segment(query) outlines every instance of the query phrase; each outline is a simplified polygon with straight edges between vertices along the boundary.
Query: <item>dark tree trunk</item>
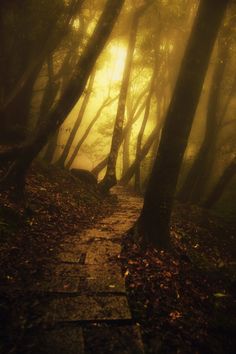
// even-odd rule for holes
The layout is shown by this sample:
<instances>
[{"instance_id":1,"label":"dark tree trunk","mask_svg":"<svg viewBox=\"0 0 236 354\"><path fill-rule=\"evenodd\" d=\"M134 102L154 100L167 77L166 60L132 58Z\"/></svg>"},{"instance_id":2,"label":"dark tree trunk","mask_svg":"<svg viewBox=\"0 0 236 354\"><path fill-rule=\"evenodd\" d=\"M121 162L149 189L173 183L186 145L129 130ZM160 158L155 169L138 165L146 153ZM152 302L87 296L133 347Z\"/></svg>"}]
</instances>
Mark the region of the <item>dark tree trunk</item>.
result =
<instances>
[{"instance_id":1,"label":"dark tree trunk","mask_svg":"<svg viewBox=\"0 0 236 354\"><path fill-rule=\"evenodd\" d=\"M150 112L152 98L153 96L155 85L157 73L157 68L158 68L157 64L157 60L156 59L154 66L152 77L151 79L149 92L146 101L146 105L143 119L141 127L137 138L136 151L136 155L135 160L136 160L135 181L135 191L138 193L142 192L141 191L141 163L140 158L142 143L143 137Z\"/></svg>"},{"instance_id":2,"label":"dark tree trunk","mask_svg":"<svg viewBox=\"0 0 236 354\"><path fill-rule=\"evenodd\" d=\"M156 139L158 139L158 129L155 129L150 135L145 143L141 149L138 160L137 157L134 161L130 166L122 178L121 178L119 183L122 185L127 185L135 173L137 168L145 157L146 157L150 150L152 146Z\"/></svg>"},{"instance_id":3,"label":"dark tree trunk","mask_svg":"<svg viewBox=\"0 0 236 354\"><path fill-rule=\"evenodd\" d=\"M59 16L55 17L54 21L50 25L50 27L46 33L47 37L45 38L41 49L33 59L21 76L14 88L8 97L6 98L4 103L1 108L1 112L5 113L10 106L14 105L15 101L24 89L28 86L34 72L39 73L41 69L49 54L53 52L58 46L66 34L67 34L68 28L73 18L80 10L84 1L76 0L72 1L67 13L64 19L64 25L60 31L55 36L54 30L57 23L61 18Z\"/></svg>"},{"instance_id":4,"label":"dark tree trunk","mask_svg":"<svg viewBox=\"0 0 236 354\"><path fill-rule=\"evenodd\" d=\"M48 28L42 28L43 35L39 38L38 49L30 50L30 47L26 45L25 50L20 46L21 52L16 54L20 56L20 60L23 64L22 69L14 79L10 90L6 90L3 101L0 108L0 113L2 121L2 137L0 133L0 139L4 138L6 140L9 135L9 142L21 142L27 138L27 132L29 120L30 105L33 93L33 87L47 57L50 53L54 51L68 31L68 28L74 15L80 10L82 3L80 0L73 0L67 7L68 11L56 12L53 21L48 24ZM22 59L23 54L27 56L26 60ZM10 83L12 80L8 80ZM23 44L25 43L23 39Z\"/></svg>"},{"instance_id":5,"label":"dark tree trunk","mask_svg":"<svg viewBox=\"0 0 236 354\"><path fill-rule=\"evenodd\" d=\"M4 136L2 136L1 140L9 136L9 140L13 139L14 140L23 140L27 137L28 129L29 117L31 101L33 96L33 88L40 71L34 70L28 80L23 89L19 91L18 95L15 97L14 101L8 108L8 109L3 111L1 115L2 123L2 129Z\"/></svg>"},{"instance_id":6,"label":"dark tree trunk","mask_svg":"<svg viewBox=\"0 0 236 354\"><path fill-rule=\"evenodd\" d=\"M119 147L119 149L121 145L126 138L129 131L132 126L137 120L140 116L145 107L145 102L139 106L137 101L137 107L136 105L137 110L134 110L134 117L130 117L124 129L123 128L122 136ZM107 165L108 161L108 157L107 155L104 159L93 168L92 172L97 178L99 174Z\"/></svg>"},{"instance_id":7,"label":"dark tree trunk","mask_svg":"<svg viewBox=\"0 0 236 354\"><path fill-rule=\"evenodd\" d=\"M60 84L58 80L55 80L54 70L53 65L53 55L49 56L47 61L48 71L48 81L45 88L39 111L39 117L41 118L47 116L47 115L52 107L57 95L60 88ZM41 121L40 123L40 119L38 119L36 129L40 127Z\"/></svg>"},{"instance_id":8,"label":"dark tree trunk","mask_svg":"<svg viewBox=\"0 0 236 354\"><path fill-rule=\"evenodd\" d=\"M43 157L43 160L49 164L52 163L55 152L57 147L57 143L59 135L59 128L54 135L51 138L48 143L45 153Z\"/></svg>"},{"instance_id":9,"label":"dark tree trunk","mask_svg":"<svg viewBox=\"0 0 236 354\"><path fill-rule=\"evenodd\" d=\"M216 37L228 3L228 1L216 0L201 0L198 11L181 66L173 96L167 114L157 155L149 181L145 195L143 208L137 224L137 230L144 243L150 243L157 247L168 248L170 244L170 220L176 187L180 169L190 133L191 127L201 92L210 57Z\"/></svg>"},{"instance_id":10,"label":"dark tree trunk","mask_svg":"<svg viewBox=\"0 0 236 354\"><path fill-rule=\"evenodd\" d=\"M4 179L2 180L2 184L11 184L17 187L19 186L18 181L21 181L20 185L23 185L27 171L33 160L38 154L47 142L49 138L60 126L64 121L82 94L86 85L88 79L99 55L104 47L116 21L125 0L108 0L94 32L78 62L74 75L67 87L62 94L60 99L53 109L44 120L44 123L34 137L20 149L20 157L13 163Z\"/></svg>"},{"instance_id":11,"label":"dark tree trunk","mask_svg":"<svg viewBox=\"0 0 236 354\"><path fill-rule=\"evenodd\" d=\"M116 97L112 99L106 99L102 104L98 110L94 117L88 126L83 135L76 146L69 160L66 164L66 168L70 169L70 168L79 152L80 149L84 142L88 136L91 130L101 115L104 109L117 99L117 97Z\"/></svg>"},{"instance_id":12,"label":"dark tree trunk","mask_svg":"<svg viewBox=\"0 0 236 354\"><path fill-rule=\"evenodd\" d=\"M122 176L124 176L130 165L130 143L132 132L132 128L134 121L136 121L141 115L145 108L146 104L146 99L143 100L143 103L140 104L141 101L143 97L145 97L146 92L148 92L148 88L147 87L144 91L140 92L140 95L138 95L133 106L133 108L129 101L127 101L127 114L128 122L125 128L124 129L124 134L122 134L123 150L122 156L123 160L122 172Z\"/></svg>"},{"instance_id":13,"label":"dark tree trunk","mask_svg":"<svg viewBox=\"0 0 236 354\"><path fill-rule=\"evenodd\" d=\"M118 154L121 143L125 112L125 108L126 104L127 96L132 65L134 52L138 28L140 16L140 11L135 11L132 21L130 29L130 34L126 60L121 86L118 104L112 139L111 145L110 152L108 156L107 168L106 173L104 178L100 184L100 187L103 192L107 192L110 188L116 184L116 166Z\"/></svg>"},{"instance_id":14,"label":"dark tree trunk","mask_svg":"<svg viewBox=\"0 0 236 354\"><path fill-rule=\"evenodd\" d=\"M94 71L91 76L89 82L87 90L86 90L84 98L76 120L74 125L70 133L64 149L60 157L56 163L59 166L64 167L65 162L68 156L73 142L81 124L88 104L90 99L94 82L96 71Z\"/></svg>"},{"instance_id":15,"label":"dark tree trunk","mask_svg":"<svg viewBox=\"0 0 236 354\"><path fill-rule=\"evenodd\" d=\"M210 171L212 170L214 152L218 134L219 133L220 113L220 106L219 108L221 88L225 70L229 57L230 42L222 40L219 43L217 59L213 74L209 98L207 112L206 130L205 132L204 139L183 185L177 197L183 202L187 202L190 201L194 203L199 202L204 194Z\"/></svg>"},{"instance_id":16,"label":"dark tree trunk","mask_svg":"<svg viewBox=\"0 0 236 354\"><path fill-rule=\"evenodd\" d=\"M108 158L108 156L107 156L93 168L91 172L97 177L98 177L99 173L107 166Z\"/></svg>"},{"instance_id":17,"label":"dark tree trunk","mask_svg":"<svg viewBox=\"0 0 236 354\"><path fill-rule=\"evenodd\" d=\"M123 146L123 160L122 173L122 177L125 174L128 169L130 165L130 143L132 130L132 126L130 125L128 128L127 134L126 135L124 139Z\"/></svg>"},{"instance_id":18,"label":"dark tree trunk","mask_svg":"<svg viewBox=\"0 0 236 354\"><path fill-rule=\"evenodd\" d=\"M210 209L211 208L216 204L221 197L226 188L236 174L236 158L234 158L231 162L226 168L219 180L207 199L203 204L203 207Z\"/></svg>"}]
</instances>

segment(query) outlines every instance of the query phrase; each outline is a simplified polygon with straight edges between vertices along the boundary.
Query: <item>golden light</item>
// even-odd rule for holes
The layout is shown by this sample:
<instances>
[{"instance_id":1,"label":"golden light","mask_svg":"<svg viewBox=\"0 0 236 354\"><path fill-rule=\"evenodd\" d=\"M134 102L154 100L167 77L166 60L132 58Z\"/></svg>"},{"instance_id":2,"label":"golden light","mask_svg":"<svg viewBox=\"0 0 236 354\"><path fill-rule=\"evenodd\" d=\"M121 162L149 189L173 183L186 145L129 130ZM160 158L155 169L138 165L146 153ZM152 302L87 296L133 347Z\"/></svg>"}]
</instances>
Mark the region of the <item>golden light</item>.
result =
<instances>
[{"instance_id":1,"label":"golden light","mask_svg":"<svg viewBox=\"0 0 236 354\"><path fill-rule=\"evenodd\" d=\"M110 71L110 78L112 82L121 80L124 68L126 56L127 51L125 46L122 44L113 43L108 48L111 58L110 62L111 64L108 70Z\"/></svg>"},{"instance_id":2,"label":"golden light","mask_svg":"<svg viewBox=\"0 0 236 354\"><path fill-rule=\"evenodd\" d=\"M79 30L80 26L80 22L79 18L76 18L73 22L72 26L75 30Z\"/></svg>"}]
</instances>

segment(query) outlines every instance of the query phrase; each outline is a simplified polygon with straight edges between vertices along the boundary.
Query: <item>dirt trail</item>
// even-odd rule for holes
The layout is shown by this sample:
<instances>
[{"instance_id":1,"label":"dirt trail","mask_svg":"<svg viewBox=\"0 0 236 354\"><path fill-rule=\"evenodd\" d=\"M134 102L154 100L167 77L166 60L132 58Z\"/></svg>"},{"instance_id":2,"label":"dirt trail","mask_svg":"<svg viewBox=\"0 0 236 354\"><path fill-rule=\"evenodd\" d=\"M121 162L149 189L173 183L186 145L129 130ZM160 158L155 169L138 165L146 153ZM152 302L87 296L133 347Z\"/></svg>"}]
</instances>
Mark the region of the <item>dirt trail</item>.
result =
<instances>
[{"instance_id":1,"label":"dirt trail","mask_svg":"<svg viewBox=\"0 0 236 354\"><path fill-rule=\"evenodd\" d=\"M118 198L117 208L113 215L103 218L91 228L84 231L82 235L74 236L67 235L60 246L61 251L58 255L58 261L53 267L49 275L41 281L33 285L34 290L47 295L47 301L39 304L40 311L36 314L40 319L39 329L31 335L30 341L32 345L31 353L48 353L87 354L92 353L133 354L144 353L139 327L133 321L127 299L124 278L121 273L121 268L117 260L121 250L121 241L124 234L133 224L139 213L142 203L141 199L131 195L119 186L111 190Z\"/></svg>"}]
</instances>

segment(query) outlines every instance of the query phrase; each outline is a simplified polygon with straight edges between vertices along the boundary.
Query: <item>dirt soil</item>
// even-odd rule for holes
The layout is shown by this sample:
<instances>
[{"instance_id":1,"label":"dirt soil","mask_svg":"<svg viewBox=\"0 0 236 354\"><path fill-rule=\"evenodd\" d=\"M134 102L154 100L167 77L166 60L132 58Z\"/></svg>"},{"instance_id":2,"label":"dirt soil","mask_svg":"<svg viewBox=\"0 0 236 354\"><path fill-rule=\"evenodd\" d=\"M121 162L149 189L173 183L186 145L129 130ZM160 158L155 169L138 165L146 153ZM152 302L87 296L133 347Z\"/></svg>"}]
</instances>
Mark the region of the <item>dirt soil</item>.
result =
<instances>
[{"instance_id":1,"label":"dirt soil","mask_svg":"<svg viewBox=\"0 0 236 354\"><path fill-rule=\"evenodd\" d=\"M171 252L161 251L149 247L146 251L140 249L137 245L133 244L131 234L127 235L123 242L123 252L121 257L129 296L129 301L134 317L141 328L147 354L156 353L163 353L170 354L175 353L228 354L235 353L236 343L235 339L236 327L235 315L236 311L235 292L236 278L235 245L236 227L225 223L220 219L213 216L205 211L192 206L177 205L173 216L171 236L173 248Z\"/></svg>"},{"instance_id":2,"label":"dirt soil","mask_svg":"<svg viewBox=\"0 0 236 354\"><path fill-rule=\"evenodd\" d=\"M33 306L37 306L38 297L23 290L31 284L32 279L40 279L51 263L56 262L56 257L60 250L60 245L66 235L80 234L83 229L91 225L104 215L111 213L116 201L111 197L103 198L99 192L97 186L82 181L63 170L37 163L32 168L28 176L25 195L21 199L15 198L13 192L0 192L0 199L1 203L0 210L0 282L1 286L0 297L0 352L17 352L17 345L23 337L25 332L31 328L34 321L31 314Z\"/></svg>"}]
</instances>

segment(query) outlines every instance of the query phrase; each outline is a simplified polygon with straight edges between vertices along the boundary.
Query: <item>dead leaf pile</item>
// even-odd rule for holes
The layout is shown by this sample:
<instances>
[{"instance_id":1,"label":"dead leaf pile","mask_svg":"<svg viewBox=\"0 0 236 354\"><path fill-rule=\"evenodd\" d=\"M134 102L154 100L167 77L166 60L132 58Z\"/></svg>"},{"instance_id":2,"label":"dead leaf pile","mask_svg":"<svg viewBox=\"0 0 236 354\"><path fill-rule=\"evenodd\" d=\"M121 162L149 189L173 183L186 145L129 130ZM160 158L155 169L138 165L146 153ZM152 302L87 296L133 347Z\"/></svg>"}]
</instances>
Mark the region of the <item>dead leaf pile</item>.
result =
<instances>
[{"instance_id":1,"label":"dead leaf pile","mask_svg":"<svg viewBox=\"0 0 236 354\"><path fill-rule=\"evenodd\" d=\"M121 258L129 296L129 300L135 320L141 327L146 346L147 353L219 353L226 354L234 353L235 347L235 335L236 323L234 314L236 306L233 296L233 292L235 288L235 264L233 260L235 247L235 240L233 228L229 226L222 231L223 227L219 220L210 219L206 223L206 218L201 222L188 212L185 214L177 205L173 218L171 235L173 248L171 252L157 250L150 247L144 251L132 242L132 236L128 235L123 242L123 251Z\"/></svg>"}]
</instances>

